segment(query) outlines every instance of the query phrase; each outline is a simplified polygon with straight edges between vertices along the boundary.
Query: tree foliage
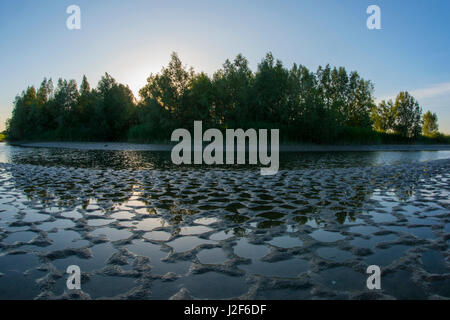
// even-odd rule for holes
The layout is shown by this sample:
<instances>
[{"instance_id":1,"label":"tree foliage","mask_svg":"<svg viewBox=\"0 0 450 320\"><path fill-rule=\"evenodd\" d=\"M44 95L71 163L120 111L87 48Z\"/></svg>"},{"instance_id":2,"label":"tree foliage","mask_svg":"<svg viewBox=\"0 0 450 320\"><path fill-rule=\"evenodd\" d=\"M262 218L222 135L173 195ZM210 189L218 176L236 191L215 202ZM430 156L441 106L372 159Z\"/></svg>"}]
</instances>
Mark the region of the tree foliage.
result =
<instances>
[{"instance_id":1,"label":"tree foliage","mask_svg":"<svg viewBox=\"0 0 450 320\"><path fill-rule=\"evenodd\" d=\"M386 101L381 101L379 105L373 109L372 114L375 129L384 132L392 132L407 138L416 138L420 136L422 129L422 109L416 100L407 92L400 92L397 96L394 103L392 100Z\"/></svg>"},{"instance_id":2,"label":"tree foliage","mask_svg":"<svg viewBox=\"0 0 450 320\"><path fill-rule=\"evenodd\" d=\"M17 140L30 139L84 140L118 140L126 138L128 130L135 123L135 103L133 95L129 88L116 82L110 75L105 74L99 82L97 89L91 89L86 77L84 76L79 90L75 81L59 79L54 90L52 80L45 79L36 93L35 87L30 87L15 99L12 117L7 123L7 130L8 138Z\"/></svg>"},{"instance_id":3,"label":"tree foliage","mask_svg":"<svg viewBox=\"0 0 450 320\"><path fill-rule=\"evenodd\" d=\"M437 116L435 113L431 113L431 111L427 111L423 116L423 126L422 131L423 129L423 135L429 137L435 137L438 133L438 121Z\"/></svg>"},{"instance_id":4,"label":"tree foliage","mask_svg":"<svg viewBox=\"0 0 450 320\"><path fill-rule=\"evenodd\" d=\"M128 86L119 83L107 73L101 78L96 88L92 89L86 77L82 79L79 90L75 81L59 79L55 89L51 80L44 79L37 91L33 86L28 88L16 98L11 119L7 123L7 134L10 139L96 140L111 141L117 140L148 141L169 140L173 130L177 128L191 129L195 120L201 120L205 128L278 128L284 140L329 143L349 139L350 135L371 136L374 128L379 131L396 132L405 137L417 137L421 131L421 107L407 92L401 92L395 101L382 102L376 107L373 96L374 85L369 81L365 80L355 71L349 72L343 67L320 66L315 72L302 65L294 64L289 70L269 52L260 62L255 72L250 69L247 59L240 54L232 61L226 60L222 67L211 76L204 73L197 73L183 64L177 54L173 52L169 64L156 74L150 74L145 85L139 92L140 98L137 102ZM433 122L431 118L426 124L433 133Z\"/></svg>"}]
</instances>

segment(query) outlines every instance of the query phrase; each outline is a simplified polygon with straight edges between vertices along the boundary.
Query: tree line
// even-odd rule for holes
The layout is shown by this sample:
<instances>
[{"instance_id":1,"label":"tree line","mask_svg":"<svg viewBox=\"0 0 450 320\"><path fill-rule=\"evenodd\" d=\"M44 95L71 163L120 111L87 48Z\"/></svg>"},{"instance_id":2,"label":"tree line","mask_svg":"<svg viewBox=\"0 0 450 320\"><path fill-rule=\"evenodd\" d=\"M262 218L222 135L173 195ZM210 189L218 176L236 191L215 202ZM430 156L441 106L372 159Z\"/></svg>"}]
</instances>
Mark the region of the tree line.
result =
<instances>
[{"instance_id":1,"label":"tree line","mask_svg":"<svg viewBox=\"0 0 450 320\"><path fill-rule=\"evenodd\" d=\"M198 73L182 64L177 54L173 52L169 64L158 73L149 75L146 85L139 91L140 100L136 99L128 86L119 83L107 73L99 81L96 88L91 88L85 75L78 89L76 81L59 79L55 88L52 79L44 79L37 91L32 85L16 97L11 118L6 122L6 136L11 140L133 141L148 142L169 141L173 130L180 128L192 129L194 120L202 120L204 128L244 128L278 128L283 141L295 141L319 143L358 142L364 143L410 141L420 139L423 135L438 137L437 116L428 112L422 118L422 110L417 101L407 92L401 92L394 101L383 101L376 106L373 95L374 87L372 82L364 79L355 71L349 72L343 67L320 66L314 73L304 66L295 64L289 70L269 52L259 64L255 73L250 68L247 59L240 54L232 61L226 60L222 68L210 76L202 72Z\"/></svg>"}]
</instances>

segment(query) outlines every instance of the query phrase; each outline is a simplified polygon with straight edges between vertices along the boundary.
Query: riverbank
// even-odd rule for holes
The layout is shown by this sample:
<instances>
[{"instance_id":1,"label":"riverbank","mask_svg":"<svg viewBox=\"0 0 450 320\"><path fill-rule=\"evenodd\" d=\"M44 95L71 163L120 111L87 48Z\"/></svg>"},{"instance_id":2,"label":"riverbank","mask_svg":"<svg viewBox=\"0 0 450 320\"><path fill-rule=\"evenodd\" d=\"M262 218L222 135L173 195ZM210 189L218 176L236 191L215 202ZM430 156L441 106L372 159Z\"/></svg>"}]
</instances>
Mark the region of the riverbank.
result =
<instances>
[{"instance_id":1,"label":"riverbank","mask_svg":"<svg viewBox=\"0 0 450 320\"><path fill-rule=\"evenodd\" d=\"M355 152L364 151L441 151L450 150L450 144L444 144L430 145L422 144L400 145L311 145L307 144L301 145L290 144L280 146L280 152L342 152L351 151ZM57 148L68 149L91 150L129 151L171 151L173 145L167 144L142 144L118 142L32 142L15 142L9 144L13 146L40 148Z\"/></svg>"}]
</instances>

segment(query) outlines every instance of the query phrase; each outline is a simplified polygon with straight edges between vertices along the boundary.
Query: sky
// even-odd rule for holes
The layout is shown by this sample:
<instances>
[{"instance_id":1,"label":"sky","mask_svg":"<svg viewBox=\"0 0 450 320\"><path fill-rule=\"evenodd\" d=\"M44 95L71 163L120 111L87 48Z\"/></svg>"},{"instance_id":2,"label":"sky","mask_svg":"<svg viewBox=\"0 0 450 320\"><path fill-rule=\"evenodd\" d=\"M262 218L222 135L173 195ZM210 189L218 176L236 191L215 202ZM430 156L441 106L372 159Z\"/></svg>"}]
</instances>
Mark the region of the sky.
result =
<instances>
[{"instance_id":1,"label":"sky","mask_svg":"<svg viewBox=\"0 0 450 320\"><path fill-rule=\"evenodd\" d=\"M52 78L55 84L58 78L74 79L80 84L84 73L93 87L106 71L118 81L129 85L135 94L143 87L149 74L158 72L169 62L171 52L177 52L184 64L211 74L222 66L224 61L241 53L248 59L253 71L268 51L290 68L295 61L315 71L319 65L345 66L347 70L356 70L364 78L374 82L376 100L395 98L398 92L407 90L418 100L424 111L430 110L438 115L440 131L450 135L450 1L446 0L370 0L190 0L153 1L149 0L0 0L0 130L4 130L4 122L10 117L15 96L31 85L38 87L44 77ZM365 24L369 15L365 12L369 5L378 5L381 10L381 30L369 30ZM81 30L70 30L65 26L69 15L66 10L72 4L81 8Z\"/></svg>"}]
</instances>

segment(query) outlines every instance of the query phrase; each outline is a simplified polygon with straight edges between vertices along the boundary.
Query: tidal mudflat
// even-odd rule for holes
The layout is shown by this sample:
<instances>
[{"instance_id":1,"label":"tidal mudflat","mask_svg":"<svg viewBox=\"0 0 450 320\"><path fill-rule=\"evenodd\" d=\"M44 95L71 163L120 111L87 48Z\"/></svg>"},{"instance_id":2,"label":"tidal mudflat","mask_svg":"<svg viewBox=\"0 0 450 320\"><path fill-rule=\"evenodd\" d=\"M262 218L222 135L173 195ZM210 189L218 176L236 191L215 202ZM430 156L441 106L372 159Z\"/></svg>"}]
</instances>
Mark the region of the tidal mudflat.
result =
<instances>
[{"instance_id":1,"label":"tidal mudflat","mask_svg":"<svg viewBox=\"0 0 450 320\"><path fill-rule=\"evenodd\" d=\"M258 167L246 166L214 167L172 166L168 152L111 150L75 150L13 147L0 145L0 299L59 299L63 298L94 299L331 299L450 299L450 155L449 151L409 152L388 152L280 153L280 172L274 176L261 176ZM82 271L81 290L69 291L66 287L68 265L78 265ZM382 267L381 290L368 290L366 268L374 264Z\"/></svg>"}]
</instances>

